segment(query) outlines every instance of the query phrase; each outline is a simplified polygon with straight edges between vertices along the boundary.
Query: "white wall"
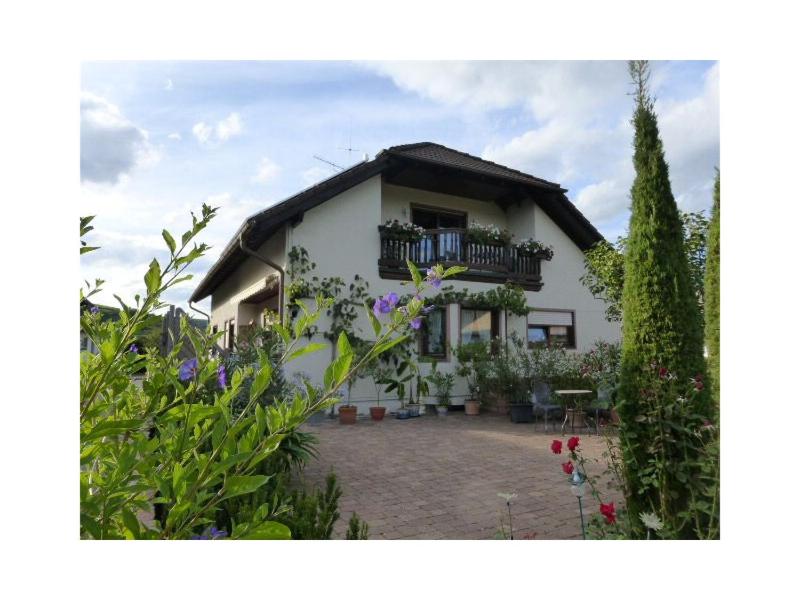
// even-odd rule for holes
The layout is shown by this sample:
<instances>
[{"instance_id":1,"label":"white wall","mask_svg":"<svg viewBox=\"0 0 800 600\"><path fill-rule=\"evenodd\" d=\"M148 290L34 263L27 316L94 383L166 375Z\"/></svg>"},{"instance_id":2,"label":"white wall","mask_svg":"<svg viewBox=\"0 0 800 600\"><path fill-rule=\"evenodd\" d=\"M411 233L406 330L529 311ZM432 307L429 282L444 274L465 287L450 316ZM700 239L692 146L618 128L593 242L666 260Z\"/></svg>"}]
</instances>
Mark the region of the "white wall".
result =
<instances>
[{"instance_id":1,"label":"white wall","mask_svg":"<svg viewBox=\"0 0 800 600\"><path fill-rule=\"evenodd\" d=\"M380 225L387 220L396 219L401 222L411 222L410 204L418 204L467 212L468 225L474 220L484 225L493 224L502 227L508 227L507 215L494 203L393 185L384 183L382 187L383 193Z\"/></svg>"}]
</instances>

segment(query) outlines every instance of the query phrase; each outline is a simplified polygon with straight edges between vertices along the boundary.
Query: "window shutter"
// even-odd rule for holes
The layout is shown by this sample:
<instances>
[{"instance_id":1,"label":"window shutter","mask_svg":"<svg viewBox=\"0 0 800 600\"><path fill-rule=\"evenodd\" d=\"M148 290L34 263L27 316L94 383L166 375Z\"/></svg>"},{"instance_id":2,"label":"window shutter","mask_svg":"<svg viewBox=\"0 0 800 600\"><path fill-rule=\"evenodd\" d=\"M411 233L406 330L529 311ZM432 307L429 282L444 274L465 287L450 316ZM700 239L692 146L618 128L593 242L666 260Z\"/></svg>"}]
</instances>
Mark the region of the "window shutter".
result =
<instances>
[{"instance_id":1,"label":"window shutter","mask_svg":"<svg viewBox=\"0 0 800 600\"><path fill-rule=\"evenodd\" d=\"M537 310L533 310L528 313L528 323L531 325L543 325L566 326L573 326L573 313L571 312Z\"/></svg>"}]
</instances>

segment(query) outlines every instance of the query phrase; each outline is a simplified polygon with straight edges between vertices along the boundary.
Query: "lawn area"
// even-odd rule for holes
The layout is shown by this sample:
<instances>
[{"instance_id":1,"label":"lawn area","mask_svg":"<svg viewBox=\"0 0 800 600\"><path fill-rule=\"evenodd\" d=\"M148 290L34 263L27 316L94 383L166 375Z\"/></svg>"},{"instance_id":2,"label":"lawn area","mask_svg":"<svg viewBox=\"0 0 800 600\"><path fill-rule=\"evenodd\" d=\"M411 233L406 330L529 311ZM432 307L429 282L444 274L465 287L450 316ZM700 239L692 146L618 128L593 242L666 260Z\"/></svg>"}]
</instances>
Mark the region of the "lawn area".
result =
<instances>
[{"instance_id":1,"label":"lawn area","mask_svg":"<svg viewBox=\"0 0 800 600\"><path fill-rule=\"evenodd\" d=\"M579 539L581 535L578 505L560 465L568 459L567 453L557 456L549 449L553 439L568 440L557 432L543 433L541 424L513 424L504 416L484 415L469 418L461 413L452 413L445 417L427 416L406 420L387 419L378 423L363 419L355 425L340 425L335 419L305 424L302 429L318 435L319 459L311 461L301 476L306 485L323 486L326 474L333 468L343 489L336 537L341 537L353 510L370 525L370 539L494 539L499 529L501 516L506 516L506 504L497 493L517 493L512 503L514 539ZM592 473L600 474L605 463L594 465L591 459L602 458L606 440L596 435L578 434ZM597 503L587 494L584 503L585 516L597 512ZM610 498L620 507L622 499L611 494Z\"/></svg>"}]
</instances>

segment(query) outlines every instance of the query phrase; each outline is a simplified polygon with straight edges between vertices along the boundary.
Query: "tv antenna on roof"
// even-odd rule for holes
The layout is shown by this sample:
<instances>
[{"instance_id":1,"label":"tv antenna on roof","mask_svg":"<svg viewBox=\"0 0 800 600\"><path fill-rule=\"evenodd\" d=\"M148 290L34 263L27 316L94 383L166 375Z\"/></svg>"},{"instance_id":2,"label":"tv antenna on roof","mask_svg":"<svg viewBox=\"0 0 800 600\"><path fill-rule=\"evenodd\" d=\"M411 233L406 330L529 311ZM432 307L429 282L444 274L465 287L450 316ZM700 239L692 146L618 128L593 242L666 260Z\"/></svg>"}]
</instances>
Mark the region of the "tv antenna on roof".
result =
<instances>
[{"instance_id":1,"label":"tv antenna on roof","mask_svg":"<svg viewBox=\"0 0 800 600\"><path fill-rule=\"evenodd\" d=\"M346 169L345 168L339 165L319 156L315 155L313 155L313 159L314 158L329 165L334 168L340 171L344 171Z\"/></svg>"}]
</instances>

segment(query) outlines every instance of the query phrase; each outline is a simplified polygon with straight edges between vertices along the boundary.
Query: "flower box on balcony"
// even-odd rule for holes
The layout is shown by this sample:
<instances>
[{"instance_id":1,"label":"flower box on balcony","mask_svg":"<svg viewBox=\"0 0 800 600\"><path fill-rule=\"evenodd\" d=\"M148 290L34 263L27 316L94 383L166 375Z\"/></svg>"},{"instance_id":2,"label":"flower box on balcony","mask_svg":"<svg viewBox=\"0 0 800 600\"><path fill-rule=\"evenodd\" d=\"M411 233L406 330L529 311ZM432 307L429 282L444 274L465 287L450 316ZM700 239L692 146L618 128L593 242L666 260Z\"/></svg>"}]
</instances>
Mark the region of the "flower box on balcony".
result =
<instances>
[{"instance_id":1,"label":"flower box on balcony","mask_svg":"<svg viewBox=\"0 0 800 600\"><path fill-rule=\"evenodd\" d=\"M401 223L397 220L387 220L384 225L379 226L380 235L386 239L407 242L417 242L421 241L425 232L423 228L411 223Z\"/></svg>"}]
</instances>

